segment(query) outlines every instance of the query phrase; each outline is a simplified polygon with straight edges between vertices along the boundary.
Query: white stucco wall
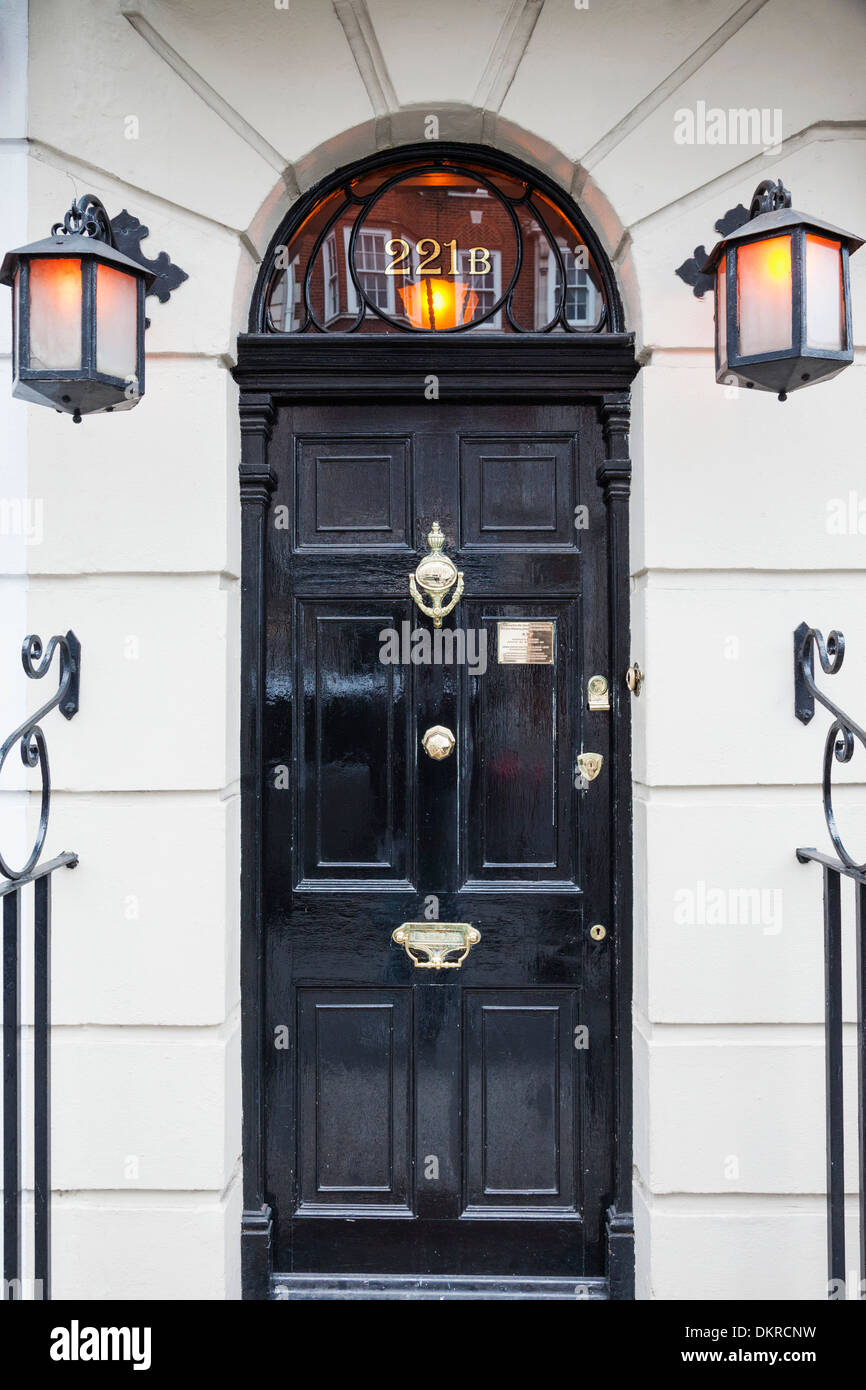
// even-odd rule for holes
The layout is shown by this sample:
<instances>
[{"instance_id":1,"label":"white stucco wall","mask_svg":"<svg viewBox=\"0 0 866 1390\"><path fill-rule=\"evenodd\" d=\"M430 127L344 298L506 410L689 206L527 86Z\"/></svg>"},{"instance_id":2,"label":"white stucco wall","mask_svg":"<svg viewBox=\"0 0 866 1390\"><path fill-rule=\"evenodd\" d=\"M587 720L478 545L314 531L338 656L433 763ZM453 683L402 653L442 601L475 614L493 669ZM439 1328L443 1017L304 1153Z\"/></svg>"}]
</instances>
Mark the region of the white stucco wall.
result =
<instances>
[{"instance_id":1,"label":"white stucco wall","mask_svg":"<svg viewBox=\"0 0 866 1390\"><path fill-rule=\"evenodd\" d=\"M11 314L0 313L0 495L0 646L11 666L26 630L28 550L39 541L41 513L30 499L27 477L28 455L27 443L28 413L17 408L10 395L11 339ZM3 42L0 46L0 184L5 192L0 204L0 246L19 245L27 230L27 6L14 4L4 13ZM15 766L7 766L0 784L0 846L12 866L20 866L26 858L24 814L24 771L16 755ZM27 712L21 680L0 681L0 742L19 724Z\"/></svg>"},{"instance_id":2,"label":"white stucco wall","mask_svg":"<svg viewBox=\"0 0 866 1390\"><path fill-rule=\"evenodd\" d=\"M711 296L698 301L673 272L698 244L713 245L713 222L770 174L794 190L796 205L858 231L866 227L861 66L866 14L860 0L807 0L593 1L583 10L570 1L291 0L288 7L231 0L30 0L28 96L23 61L25 5L2 0L14 83L4 90L0 177L13 195L1 222L5 247L45 234L74 197L91 190L114 212L125 207L150 227L149 255L165 248L190 277L165 306L149 300L147 398L134 412L82 423L1 397L4 495L42 499L42 543L4 546L2 661L8 672L24 632L76 631L85 649L81 714L49 737L56 792L48 849L77 848L82 865L58 887L56 948L56 1297L237 1297L240 1152L238 969L238 540L236 395L229 371L260 254L296 193L350 158L424 137L424 115L437 114L441 136L493 144L542 166L579 198L613 258L645 366L634 389L633 650L648 678L633 708L636 848L635 1176L640 1297L821 1297L824 1290L822 1007L818 872L795 864L794 845L825 843L817 788L823 720L806 730L792 719L791 631L801 620L846 631L851 646L837 695L856 712L866 673L864 536L827 530L828 503L858 489L864 421L863 356L837 380L778 404L770 395L726 392L713 383ZM756 146L675 143L676 111L707 106L780 109L785 142L769 157ZM770 914L747 925L678 925L675 907L705 889L767 889ZM866 253L852 261L856 336L866 316ZM855 764L839 807L856 820L866 803Z\"/></svg>"}]
</instances>

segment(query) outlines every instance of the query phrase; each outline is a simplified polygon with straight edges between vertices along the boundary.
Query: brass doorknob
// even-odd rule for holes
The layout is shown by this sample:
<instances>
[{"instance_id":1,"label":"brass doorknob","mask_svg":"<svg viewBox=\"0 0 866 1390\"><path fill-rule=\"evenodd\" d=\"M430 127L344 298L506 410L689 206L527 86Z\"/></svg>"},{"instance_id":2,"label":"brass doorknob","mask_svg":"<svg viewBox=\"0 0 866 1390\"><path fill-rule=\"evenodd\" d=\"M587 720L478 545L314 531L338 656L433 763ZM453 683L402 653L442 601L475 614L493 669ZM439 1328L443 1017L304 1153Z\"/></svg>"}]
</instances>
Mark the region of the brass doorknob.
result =
<instances>
[{"instance_id":1,"label":"brass doorknob","mask_svg":"<svg viewBox=\"0 0 866 1390\"><path fill-rule=\"evenodd\" d=\"M435 760L442 760L448 757L455 745L455 736L449 729L443 726L433 726L427 729L422 738L422 745L426 753Z\"/></svg>"}]
</instances>

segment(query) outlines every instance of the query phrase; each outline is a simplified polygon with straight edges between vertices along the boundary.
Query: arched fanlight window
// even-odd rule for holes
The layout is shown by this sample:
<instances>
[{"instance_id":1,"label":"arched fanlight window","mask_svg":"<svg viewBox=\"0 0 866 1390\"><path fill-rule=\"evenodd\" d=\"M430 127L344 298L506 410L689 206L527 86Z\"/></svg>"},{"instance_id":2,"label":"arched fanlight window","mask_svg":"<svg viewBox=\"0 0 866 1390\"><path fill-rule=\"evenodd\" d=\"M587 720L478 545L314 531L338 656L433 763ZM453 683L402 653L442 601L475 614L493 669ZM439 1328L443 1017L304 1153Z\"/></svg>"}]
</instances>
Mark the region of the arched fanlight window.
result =
<instances>
[{"instance_id":1,"label":"arched fanlight window","mask_svg":"<svg viewBox=\"0 0 866 1390\"><path fill-rule=\"evenodd\" d=\"M447 151L407 153L386 163L380 157L331 180L312 202L295 209L270 248L264 267L251 326L254 332L289 333L499 332L503 333L600 332L618 329L611 278L590 230L565 209L563 195L528 170L498 158L482 159L453 147Z\"/></svg>"}]
</instances>

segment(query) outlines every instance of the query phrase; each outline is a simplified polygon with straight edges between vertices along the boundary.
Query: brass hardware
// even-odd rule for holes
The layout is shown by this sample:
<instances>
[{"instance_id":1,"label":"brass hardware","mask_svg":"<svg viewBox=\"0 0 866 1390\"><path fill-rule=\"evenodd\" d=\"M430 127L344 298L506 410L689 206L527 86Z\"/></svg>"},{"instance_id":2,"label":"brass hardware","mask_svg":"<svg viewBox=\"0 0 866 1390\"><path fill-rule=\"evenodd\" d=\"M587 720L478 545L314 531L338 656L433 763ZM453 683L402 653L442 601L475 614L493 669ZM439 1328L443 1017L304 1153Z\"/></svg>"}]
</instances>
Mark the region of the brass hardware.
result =
<instances>
[{"instance_id":1,"label":"brass hardware","mask_svg":"<svg viewBox=\"0 0 866 1390\"><path fill-rule=\"evenodd\" d=\"M481 933L470 924L446 922L439 923L417 922L405 922L392 933L394 943L404 946L406 953L416 967L437 970L459 968L468 955L471 947L480 941ZM457 951L462 952L455 961L444 958ZM412 952L421 952L426 958L420 958Z\"/></svg>"},{"instance_id":2,"label":"brass hardware","mask_svg":"<svg viewBox=\"0 0 866 1390\"><path fill-rule=\"evenodd\" d=\"M607 935L606 928L601 924L595 924L590 929L590 935L593 940L600 941L604 939Z\"/></svg>"},{"instance_id":3,"label":"brass hardware","mask_svg":"<svg viewBox=\"0 0 866 1390\"><path fill-rule=\"evenodd\" d=\"M609 686L607 678L602 675L593 675L589 680L587 685L588 707L590 711L610 711Z\"/></svg>"},{"instance_id":4,"label":"brass hardware","mask_svg":"<svg viewBox=\"0 0 866 1390\"><path fill-rule=\"evenodd\" d=\"M455 747L455 737L451 730L443 726L437 725L427 729L422 738L422 745L428 756L435 760L442 760L448 757Z\"/></svg>"},{"instance_id":5,"label":"brass hardware","mask_svg":"<svg viewBox=\"0 0 866 1390\"><path fill-rule=\"evenodd\" d=\"M554 625L553 621L524 620L512 621L497 621L497 659L500 664L554 664Z\"/></svg>"},{"instance_id":6,"label":"brass hardware","mask_svg":"<svg viewBox=\"0 0 866 1390\"><path fill-rule=\"evenodd\" d=\"M586 752L578 755L577 760L577 765L579 770L587 780L591 782L596 779L602 768L604 759L602 755L592 752Z\"/></svg>"},{"instance_id":7,"label":"brass hardware","mask_svg":"<svg viewBox=\"0 0 866 1390\"><path fill-rule=\"evenodd\" d=\"M629 690L637 697L639 697L644 678L644 674L641 669L638 663L634 662L628 669L626 676L626 682Z\"/></svg>"},{"instance_id":8,"label":"brass hardware","mask_svg":"<svg viewBox=\"0 0 866 1390\"><path fill-rule=\"evenodd\" d=\"M464 573L458 572L453 561L442 553L446 538L440 529L438 521L434 521L432 528L427 537L429 552L420 562L415 571L409 578L409 588L411 596L421 611L433 620L434 628L442 627L442 619L452 611L461 597L464 587ZM419 592L419 587L431 596L432 603L427 606ZM442 601L447 591L456 585L454 592L447 604Z\"/></svg>"}]
</instances>

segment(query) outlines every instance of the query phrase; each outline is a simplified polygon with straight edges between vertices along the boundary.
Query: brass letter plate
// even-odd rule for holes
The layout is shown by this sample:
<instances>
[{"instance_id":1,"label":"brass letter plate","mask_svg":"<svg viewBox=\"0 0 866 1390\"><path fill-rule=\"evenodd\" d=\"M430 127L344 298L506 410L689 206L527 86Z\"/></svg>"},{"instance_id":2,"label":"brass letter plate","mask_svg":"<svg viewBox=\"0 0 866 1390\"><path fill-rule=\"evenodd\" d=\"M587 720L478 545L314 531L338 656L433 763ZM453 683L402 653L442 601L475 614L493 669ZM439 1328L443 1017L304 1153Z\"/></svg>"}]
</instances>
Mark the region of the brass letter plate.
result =
<instances>
[{"instance_id":1,"label":"brass letter plate","mask_svg":"<svg viewBox=\"0 0 866 1390\"><path fill-rule=\"evenodd\" d=\"M405 922L392 933L393 942L404 946L407 954L416 967L439 970L459 968L467 956L471 947L481 940L481 933L469 923L449 923ZM461 952L456 959L445 959L456 952ZM426 958L420 958L412 952L422 953Z\"/></svg>"},{"instance_id":2,"label":"brass letter plate","mask_svg":"<svg viewBox=\"0 0 866 1390\"><path fill-rule=\"evenodd\" d=\"M503 664L554 664L554 625L552 621L499 621L497 625L498 631L498 663Z\"/></svg>"}]
</instances>

